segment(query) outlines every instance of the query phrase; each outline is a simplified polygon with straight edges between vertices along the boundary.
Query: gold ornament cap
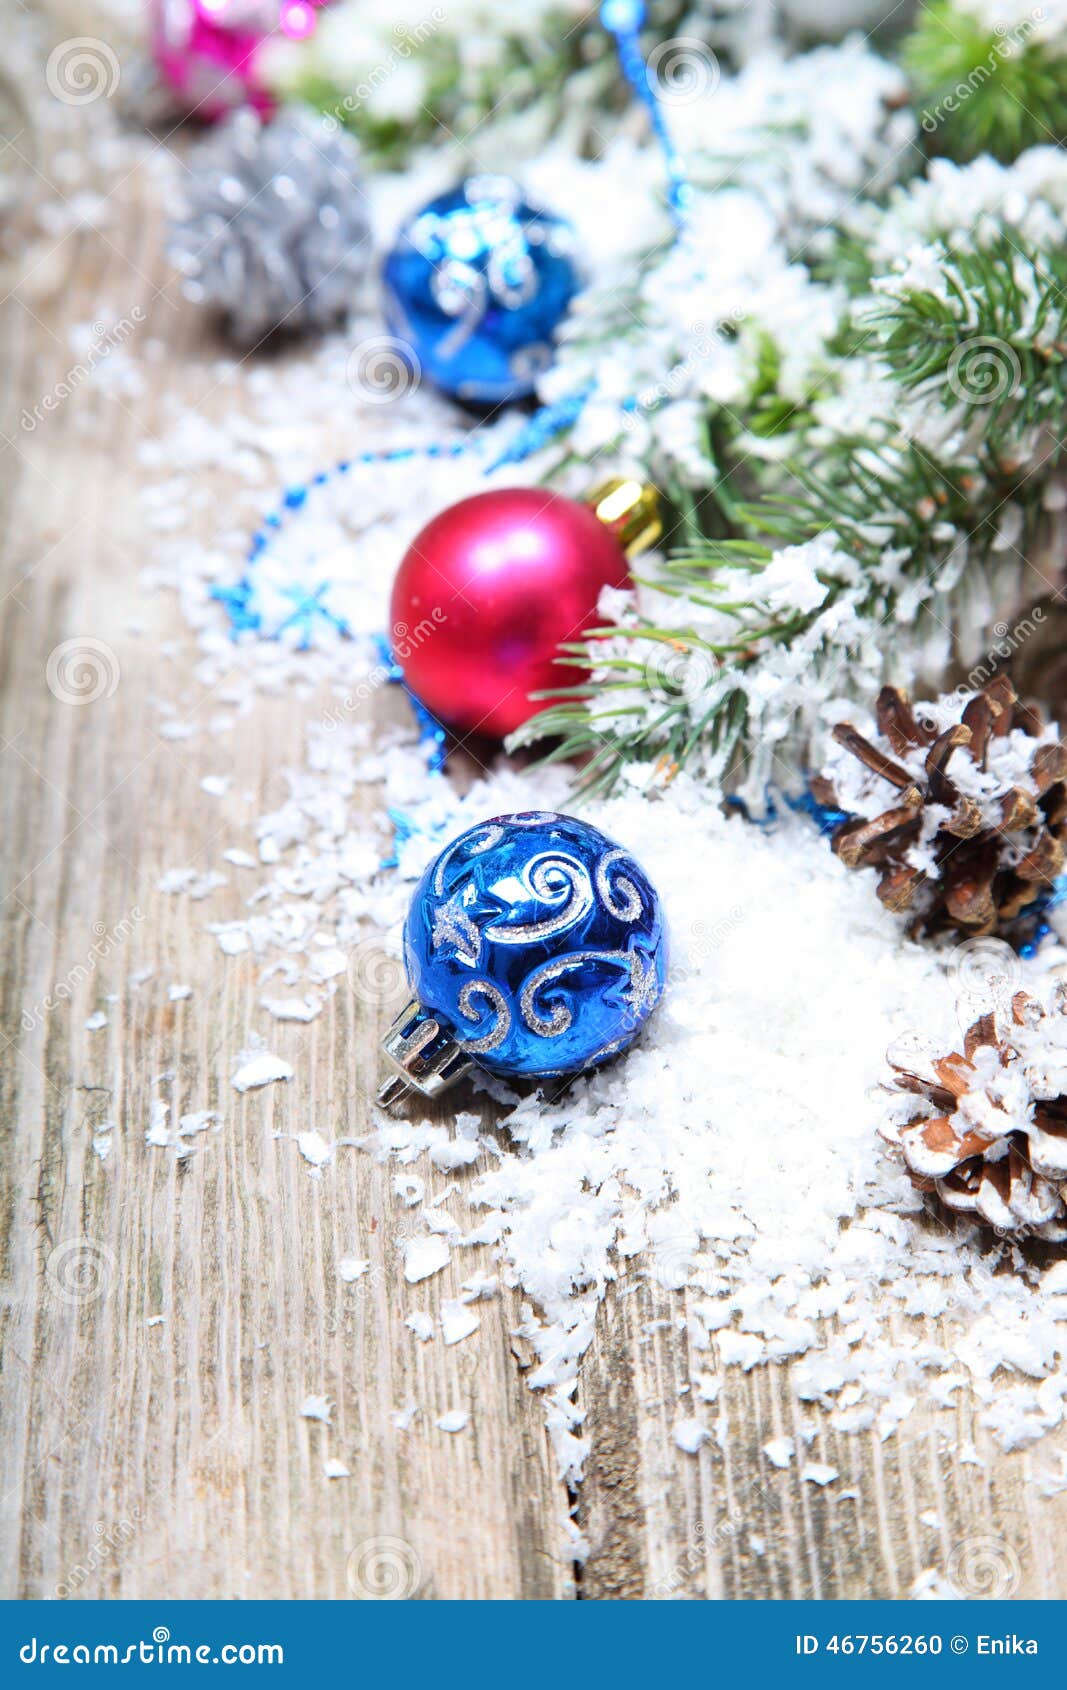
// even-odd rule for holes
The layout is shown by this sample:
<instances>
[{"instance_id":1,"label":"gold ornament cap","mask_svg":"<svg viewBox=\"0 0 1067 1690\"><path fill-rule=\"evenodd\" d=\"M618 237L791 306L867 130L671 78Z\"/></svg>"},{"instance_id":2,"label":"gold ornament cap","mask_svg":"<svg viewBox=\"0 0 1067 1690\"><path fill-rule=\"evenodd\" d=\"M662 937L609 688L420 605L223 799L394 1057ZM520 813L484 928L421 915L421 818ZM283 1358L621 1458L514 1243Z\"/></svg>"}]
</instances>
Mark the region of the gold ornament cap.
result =
<instances>
[{"instance_id":1,"label":"gold ornament cap","mask_svg":"<svg viewBox=\"0 0 1067 1690\"><path fill-rule=\"evenodd\" d=\"M658 492L652 485L633 478L616 477L604 483L588 496L587 501L600 521L612 531L628 557L633 557L652 548L662 536L663 530Z\"/></svg>"}]
</instances>

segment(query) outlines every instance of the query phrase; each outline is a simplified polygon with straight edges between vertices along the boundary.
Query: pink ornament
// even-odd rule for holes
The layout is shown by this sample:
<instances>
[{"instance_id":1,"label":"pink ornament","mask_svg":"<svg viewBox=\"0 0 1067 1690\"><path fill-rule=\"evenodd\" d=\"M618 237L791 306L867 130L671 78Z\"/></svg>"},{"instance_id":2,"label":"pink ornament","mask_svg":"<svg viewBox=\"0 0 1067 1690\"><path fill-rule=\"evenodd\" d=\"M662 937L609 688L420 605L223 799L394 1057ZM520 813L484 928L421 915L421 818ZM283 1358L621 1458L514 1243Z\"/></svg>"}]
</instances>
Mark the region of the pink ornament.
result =
<instances>
[{"instance_id":1,"label":"pink ornament","mask_svg":"<svg viewBox=\"0 0 1067 1690\"><path fill-rule=\"evenodd\" d=\"M530 694L580 681L583 673L557 663L561 643L576 640L597 620L597 603L603 587L633 587L623 543L590 506L538 488L522 487L487 492L464 499L434 518L420 533L402 560L393 588L391 607L392 647L411 689L439 720L457 732L503 738L543 707Z\"/></svg>"},{"instance_id":2,"label":"pink ornament","mask_svg":"<svg viewBox=\"0 0 1067 1690\"><path fill-rule=\"evenodd\" d=\"M266 115L273 109L273 99L261 75L262 47L269 37L281 33L295 40L305 39L314 29L317 10L330 0L152 0L152 50L160 78L178 97L187 113L209 123L246 104Z\"/></svg>"}]
</instances>

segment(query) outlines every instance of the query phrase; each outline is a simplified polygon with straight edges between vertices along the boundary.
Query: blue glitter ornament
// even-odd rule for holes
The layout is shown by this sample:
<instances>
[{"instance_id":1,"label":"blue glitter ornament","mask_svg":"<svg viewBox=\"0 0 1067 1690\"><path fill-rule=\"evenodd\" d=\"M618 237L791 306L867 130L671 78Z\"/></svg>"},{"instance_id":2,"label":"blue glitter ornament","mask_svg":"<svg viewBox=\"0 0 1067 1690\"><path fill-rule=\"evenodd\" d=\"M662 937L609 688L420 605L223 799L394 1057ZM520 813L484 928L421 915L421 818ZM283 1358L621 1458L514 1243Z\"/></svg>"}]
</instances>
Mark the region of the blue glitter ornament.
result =
<instances>
[{"instance_id":1,"label":"blue glitter ornament","mask_svg":"<svg viewBox=\"0 0 1067 1690\"><path fill-rule=\"evenodd\" d=\"M477 175L431 201L404 224L384 266L386 316L393 334L409 347L422 372L439 388L471 404L493 405L530 395L539 374L552 362L555 332L581 285L572 227L565 219L529 204L516 182L502 176Z\"/></svg>"},{"instance_id":2,"label":"blue glitter ornament","mask_svg":"<svg viewBox=\"0 0 1067 1690\"><path fill-rule=\"evenodd\" d=\"M488 819L452 841L426 870L414 893L404 932L405 957L413 999L387 1035L382 1048L395 1071L378 1096L387 1105L412 1088L432 1097L469 1070L473 1061L495 1075L544 1077L578 1073L630 1046L663 994L668 956L666 927L657 892L632 856L589 824L562 814L533 812Z\"/></svg>"}]
</instances>

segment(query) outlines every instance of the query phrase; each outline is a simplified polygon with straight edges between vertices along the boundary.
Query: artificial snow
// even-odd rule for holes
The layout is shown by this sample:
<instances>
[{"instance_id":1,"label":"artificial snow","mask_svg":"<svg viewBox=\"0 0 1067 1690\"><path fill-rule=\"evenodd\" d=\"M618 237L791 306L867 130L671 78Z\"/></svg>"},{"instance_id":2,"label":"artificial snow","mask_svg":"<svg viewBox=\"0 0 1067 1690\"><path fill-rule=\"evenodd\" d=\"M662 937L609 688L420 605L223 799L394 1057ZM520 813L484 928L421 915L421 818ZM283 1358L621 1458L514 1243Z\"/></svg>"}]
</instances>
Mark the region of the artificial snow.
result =
<instances>
[{"instance_id":1,"label":"artificial snow","mask_svg":"<svg viewBox=\"0 0 1067 1690\"><path fill-rule=\"evenodd\" d=\"M793 1459L795 1451L795 1443L793 1438L784 1436L771 1440L762 1446L763 1453L773 1466L780 1469L784 1469L788 1467Z\"/></svg>"},{"instance_id":2,"label":"artificial snow","mask_svg":"<svg viewBox=\"0 0 1067 1690\"><path fill-rule=\"evenodd\" d=\"M435 1421L437 1428L446 1433L456 1433L464 1430L469 1421L469 1415L465 1411L456 1409L447 1412Z\"/></svg>"},{"instance_id":3,"label":"artificial snow","mask_svg":"<svg viewBox=\"0 0 1067 1690\"><path fill-rule=\"evenodd\" d=\"M309 1164L314 1172L318 1173L333 1160L334 1146L316 1131L310 1130L296 1134L297 1147L301 1155Z\"/></svg>"},{"instance_id":4,"label":"artificial snow","mask_svg":"<svg viewBox=\"0 0 1067 1690\"><path fill-rule=\"evenodd\" d=\"M418 1283L431 1277L448 1265L450 1258L449 1244L440 1236L432 1235L426 1238L418 1237L408 1240L404 1250L404 1277L409 1284Z\"/></svg>"},{"instance_id":5,"label":"artificial snow","mask_svg":"<svg viewBox=\"0 0 1067 1690\"><path fill-rule=\"evenodd\" d=\"M175 722L190 720L213 688L212 734L238 734L268 693L308 716L303 749L244 831L230 819L218 862L234 867L226 922L204 920L226 965L254 972L261 1025L311 1020L334 995L349 1015L403 996L399 933L414 882L444 841L485 816L522 809L572 808L635 852L659 888L672 930L673 960L666 998L637 1047L551 1102L492 1084L457 1093L453 1127L359 1106L359 1118L329 1123L391 1169L405 1233L386 1260L414 1286L482 1246L487 1268L465 1278L460 1298L404 1319L417 1341L459 1332L473 1302L499 1289L534 1361L525 1376L543 1403L561 1474L575 1483L584 1463L582 1367L607 1290L649 1283L660 1316L694 1358L684 1402L713 1404L735 1373L789 1360L795 1397L824 1407L839 1432L894 1436L916 1400L929 1398L952 1424L964 1392L983 1431L1009 1449L1037 1441L1066 1417L1067 1273L1038 1270L984 1233L933 1219L879 1135L886 1046L915 1027L951 1045L959 1030L952 946L915 946L878 902L870 876L847 872L805 818L783 815L766 831L720 812L709 787L684 774L650 799L625 776L611 803L576 798L567 771L517 768L501 758L464 793L428 772L413 726L382 728L374 710L385 679L370 637L384 629L395 562L428 515L466 493L543 472L537 461L484 478L480 470L516 426L512 417L480 431L484 450L456 460L399 462L315 491L255 566L254 603L268 621L292 623L293 583L325 582L322 605L357 633L342 642L327 615L274 641L234 640L211 590L241 575L249 533L286 484L310 475L362 432L384 446L455 440L467 425L426 387L396 406L360 410L344 378L353 337L337 334L280 361L219 361L229 401L210 420L172 394L160 428L138 448L150 549L144 581L176 592L197 640L197 666ZM1067 170L1061 149L1033 149L1014 166L932 164L927 181L897 190L885 206L860 200L866 181L886 189L911 156L915 120L899 106L901 75L857 42L794 60L754 61L710 100L671 113L713 188L688 244L667 249L640 282L640 313L621 336L582 345L598 299L583 302L547 391L567 393L590 359L603 389L572 442L579 455L619 439L604 466L638 463L649 418L620 433L620 400L679 371L656 418L658 449L697 482L707 474L706 406L751 388L770 339L781 361L781 391L802 401L820 385L848 300L793 260L853 208L887 273L916 249L994 212L1055 246L1067 228ZM779 746L813 693L809 648L761 658L745 680L753 718ZM636 189L629 146L585 164L589 249L606 251L624 202L647 224L649 192ZM776 560L762 582L772 608L820 606L821 577L841 563L830 534ZM877 370L815 402L831 437L876 414ZM835 638L852 653L854 692L876 685L881 654L842 600ZM293 1077L291 1064L251 1046L232 1079L239 1092ZM165 891L206 900L225 883L216 867L165 873ZM301 1132L296 1143L326 1183L340 1174L321 1135ZM166 1103L153 1103L147 1143L177 1149ZM821 678L820 711L852 712L841 675ZM1065 958L1055 945L1019 967L1023 985ZM233 477L226 532L219 534L217 463ZM426 1196L437 1172L455 1181L446 1212ZM698 1448L708 1433L695 1417L676 1422L675 1435ZM830 1484L835 1470L814 1461L799 1469L806 1484ZM709 678L697 662L682 680L699 705ZM327 1399L309 1396L300 1413L329 1421ZM459 1409L435 1421L442 1431L461 1431L469 1417ZM641 153L642 182L660 182L659 161ZM771 1438L763 1453L774 1466L791 1440ZM771 778L796 775L767 759Z\"/></svg>"},{"instance_id":6,"label":"artificial snow","mask_svg":"<svg viewBox=\"0 0 1067 1690\"><path fill-rule=\"evenodd\" d=\"M445 1345L452 1345L458 1343L475 1332L480 1327L480 1319L466 1304L457 1300L444 1300L441 1307L440 1321Z\"/></svg>"},{"instance_id":7,"label":"artificial snow","mask_svg":"<svg viewBox=\"0 0 1067 1690\"><path fill-rule=\"evenodd\" d=\"M145 1133L145 1142L149 1147L160 1148L169 1146L172 1142L168 1124L169 1118L169 1107L165 1100L156 1099L151 1102L149 1123Z\"/></svg>"},{"instance_id":8,"label":"artificial snow","mask_svg":"<svg viewBox=\"0 0 1067 1690\"><path fill-rule=\"evenodd\" d=\"M820 1488L824 1488L838 1478L838 1470L828 1464L808 1463L801 1470L800 1477L803 1482L810 1483Z\"/></svg>"},{"instance_id":9,"label":"artificial snow","mask_svg":"<svg viewBox=\"0 0 1067 1690\"><path fill-rule=\"evenodd\" d=\"M493 1297L499 1289L499 1280L497 1276L478 1273L462 1283L460 1302L469 1303Z\"/></svg>"},{"instance_id":10,"label":"artificial snow","mask_svg":"<svg viewBox=\"0 0 1067 1690\"><path fill-rule=\"evenodd\" d=\"M403 1244L404 1276L413 1284L443 1269L452 1250L487 1240L497 1246L499 1275L531 1305L525 1329L540 1359L529 1380L544 1396L562 1471L580 1473L580 1368L598 1302L612 1279L635 1274L686 1294L687 1324L696 1353L709 1346L718 1367L747 1369L795 1357L797 1392L835 1412L841 1431L873 1425L888 1437L922 1391L955 1369L979 1385L997 1365L1045 1379L1059 1367L1065 1329L1017 1270L992 1274L996 1259L978 1234L950 1233L925 1218L921 1200L878 1138L885 1049L895 1035L917 1025L956 1034L951 948L911 944L862 875L849 875L810 826L792 818L765 832L708 807L703 791L683 775L663 800L624 797L582 812L635 851L659 886L672 924L674 960L668 996L640 1044L620 1062L573 1085L555 1104L528 1095L506 1113L488 1167L479 1159L478 1117L465 1112L457 1141L416 1117L382 1118L363 1149L400 1165L397 1194L419 1211L421 1231ZM393 761L382 799L401 789L416 826L395 873L366 884L383 927L401 917L412 883L439 841L481 815L568 803L562 776L502 769L459 799L420 772L415 754ZM968 1345L942 1348L893 1331L894 1314L947 1314L965 1324L995 1297L1002 1316ZM1064 1410L1058 1397L1034 1404L1031 1384L997 1416L992 1403L978 1405L987 1427L1005 1443L1028 1437ZM448 1163L456 1184L447 1211L421 1202L421 1165ZM324 762L312 751L325 796L336 776L347 790L351 767L336 736ZM698 1396L714 1401L721 1375L703 1372L693 1379ZM440 1156L443 1141L477 1152L468 1161ZM1012 1323L1032 1335L1025 1349Z\"/></svg>"},{"instance_id":11,"label":"artificial snow","mask_svg":"<svg viewBox=\"0 0 1067 1690\"><path fill-rule=\"evenodd\" d=\"M634 851L659 887L672 929L673 961L667 996L640 1043L617 1063L572 1085L556 1103L517 1094L491 1136L473 1109L458 1111L455 1132L412 1115L372 1115L372 1129L355 1140L364 1152L396 1167L395 1194L417 1218L417 1233L400 1241L403 1278L414 1286L444 1270L454 1252L487 1243L496 1253L495 1276L528 1304L523 1329L536 1353L527 1381L542 1395L561 1472L573 1482L584 1464L580 1371L600 1300L613 1280L647 1278L680 1303L694 1354L707 1359L691 1380L697 1400L715 1401L724 1372L793 1358L796 1393L829 1409L837 1429L891 1435L919 1396L970 1382L982 1426L1008 1448L1033 1440L1067 1413L1060 1393L1037 1393L1062 1368L1067 1324L1026 1267L998 1266L1003 1250L964 1228L951 1233L925 1216L922 1202L879 1137L887 1045L917 1025L951 1042L959 1033L952 947L908 942L864 875L849 875L806 820L785 817L766 831L718 812L697 782L683 775L656 801L637 794L580 807L583 815ZM251 884L248 933L261 965L300 979L305 931L337 936L311 956L397 929L416 879L442 841L487 814L574 805L563 773L499 767L461 797L428 773L414 738L395 740L388 760L373 754L359 723L310 724L305 765L292 771L284 831L274 814L269 835L284 842ZM335 867L351 836L350 805L367 788L409 820L397 868L338 881ZM919 1339L910 1318L942 1315L949 1323L944 1344ZM448 1207L425 1201L433 1169L451 1179ZM431 1340L434 1317L417 1313L406 1320L417 1339ZM455 1305L438 1317L446 1340L459 1330ZM1037 977L1053 953L1018 967ZM253 913L283 904L284 921Z\"/></svg>"},{"instance_id":12,"label":"artificial snow","mask_svg":"<svg viewBox=\"0 0 1067 1690\"><path fill-rule=\"evenodd\" d=\"M218 1121L218 1113L212 1110L191 1111L181 1115L179 1119L178 1134L180 1138L192 1138L207 1130Z\"/></svg>"},{"instance_id":13,"label":"artificial snow","mask_svg":"<svg viewBox=\"0 0 1067 1690\"><path fill-rule=\"evenodd\" d=\"M710 1437L710 1431L694 1418L682 1418L675 1423L673 1431L674 1441L677 1447L685 1453L696 1454L702 1446Z\"/></svg>"},{"instance_id":14,"label":"artificial snow","mask_svg":"<svg viewBox=\"0 0 1067 1690\"><path fill-rule=\"evenodd\" d=\"M291 1079L295 1070L289 1063L265 1051L242 1052L237 1070L232 1077L232 1083L235 1089L243 1093L278 1081Z\"/></svg>"},{"instance_id":15,"label":"artificial snow","mask_svg":"<svg viewBox=\"0 0 1067 1690\"><path fill-rule=\"evenodd\" d=\"M271 1014L276 1020L308 1023L317 1016L321 1007L304 998L290 998L282 999L266 997L261 1000L261 1006Z\"/></svg>"}]
</instances>

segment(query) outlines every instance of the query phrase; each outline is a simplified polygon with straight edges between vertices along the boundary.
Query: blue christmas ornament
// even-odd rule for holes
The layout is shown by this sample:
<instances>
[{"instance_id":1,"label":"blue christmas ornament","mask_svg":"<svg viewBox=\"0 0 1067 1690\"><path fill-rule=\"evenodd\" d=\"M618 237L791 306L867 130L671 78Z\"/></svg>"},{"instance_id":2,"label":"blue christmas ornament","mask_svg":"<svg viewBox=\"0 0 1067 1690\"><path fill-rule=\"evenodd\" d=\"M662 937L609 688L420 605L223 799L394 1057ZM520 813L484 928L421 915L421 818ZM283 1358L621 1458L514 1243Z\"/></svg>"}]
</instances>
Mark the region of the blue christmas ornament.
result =
<instances>
[{"instance_id":1,"label":"blue christmas ornament","mask_svg":"<svg viewBox=\"0 0 1067 1690\"><path fill-rule=\"evenodd\" d=\"M477 175L431 201L404 224L384 267L387 321L395 337L409 346L428 378L446 392L473 404L492 405L530 395L539 374L552 362L555 332L581 284L572 227L565 219L531 205L515 182L503 176Z\"/></svg>"},{"instance_id":2,"label":"blue christmas ornament","mask_svg":"<svg viewBox=\"0 0 1067 1690\"><path fill-rule=\"evenodd\" d=\"M590 825L562 814L532 812L489 819L453 840L426 870L414 893L404 932L405 957L413 999L387 1035L382 1048L395 1071L378 1095L388 1105L410 1088L434 1096L476 1064L498 1076L549 1076L574 1074L606 1060L631 1044L661 998L667 971L667 933L658 895L639 864L623 849Z\"/></svg>"}]
</instances>

